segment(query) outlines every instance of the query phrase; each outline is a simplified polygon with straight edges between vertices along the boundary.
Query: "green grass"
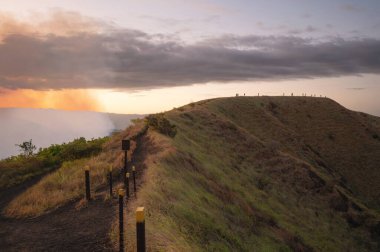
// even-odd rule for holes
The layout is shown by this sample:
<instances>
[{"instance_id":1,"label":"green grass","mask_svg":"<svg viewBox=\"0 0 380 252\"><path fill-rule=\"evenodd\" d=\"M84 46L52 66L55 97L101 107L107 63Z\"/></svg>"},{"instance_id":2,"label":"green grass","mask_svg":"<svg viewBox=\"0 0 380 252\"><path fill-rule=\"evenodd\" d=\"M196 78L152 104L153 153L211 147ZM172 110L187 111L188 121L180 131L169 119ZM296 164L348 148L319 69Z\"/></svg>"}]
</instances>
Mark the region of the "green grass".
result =
<instances>
[{"instance_id":1,"label":"green grass","mask_svg":"<svg viewBox=\"0 0 380 252\"><path fill-rule=\"evenodd\" d=\"M107 141L108 137L95 139L89 140L82 138L76 139L68 143L60 144L54 144L47 148L40 149L36 154L29 156L20 155L11 157L0 161L0 189L8 188L22 183L32 178L46 173L60 166L63 162L92 156L102 152L102 145Z\"/></svg>"},{"instance_id":2,"label":"green grass","mask_svg":"<svg viewBox=\"0 0 380 252\"><path fill-rule=\"evenodd\" d=\"M126 130L115 135L110 138L106 138L84 142L86 141L82 139L71 144L69 149L65 144L58 155L65 156L67 160L74 159L71 161L66 161L55 171L45 176L37 183L11 201L4 211L4 214L9 217L15 217L19 218L26 217L33 217L41 215L51 211L71 201L84 198L84 168L89 165L90 172L92 195L99 188L108 184L107 176L110 166L112 166L115 177L122 166L123 168L124 153L120 147L121 139L132 138L144 131L144 123L139 120L136 124L130 127ZM131 140L131 149L129 153L129 160L136 146L135 140ZM40 156L43 153L52 153L48 150L43 150L36 156ZM87 154L92 156L85 158L79 158L82 156L86 156ZM100 153L98 147L102 150ZM54 146L58 148L62 146Z\"/></svg>"},{"instance_id":3,"label":"green grass","mask_svg":"<svg viewBox=\"0 0 380 252\"><path fill-rule=\"evenodd\" d=\"M266 98L247 100L231 98L201 102L174 110L164 114L176 127L177 135L172 139L151 131L149 135L153 146L164 146L161 152L149 156L146 182L138 199L134 206L143 205L148 209L147 228L152 250L168 246L174 251L294 251L299 249L321 251L375 251L377 247L376 238L371 237L368 225L364 223L355 229L349 226L346 217L356 211L351 206L347 212L338 212L329 205L334 194L333 186L338 184L340 180L315 161L320 159L314 152L302 150L310 136L304 138L284 120L292 115L277 117L267 108L270 103ZM294 105L292 99L289 104L281 100L280 104L272 106L278 110ZM362 203L369 195L357 198L343 188L355 200ZM364 210L369 220L377 216L369 217L370 212ZM317 99L310 98L312 107ZM129 237L131 246L134 244L133 237ZM329 101L328 106L336 106ZM280 113L296 113L290 111ZM126 218L134 218L132 214ZM378 212L374 207L371 211ZM334 163L329 159L329 165Z\"/></svg>"},{"instance_id":4,"label":"green grass","mask_svg":"<svg viewBox=\"0 0 380 252\"><path fill-rule=\"evenodd\" d=\"M61 168L49 175L48 175L38 183L30 188L24 193L17 197L9 204L5 210L5 215L15 217L28 217L37 216L55 209L72 199L80 197L83 193L83 182L84 166L87 165L89 160L85 159L81 159L79 160L64 162ZM92 169L91 170L91 176L92 184L96 185L104 179L105 171L97 167Z\"/></svg>"}]
</instances>

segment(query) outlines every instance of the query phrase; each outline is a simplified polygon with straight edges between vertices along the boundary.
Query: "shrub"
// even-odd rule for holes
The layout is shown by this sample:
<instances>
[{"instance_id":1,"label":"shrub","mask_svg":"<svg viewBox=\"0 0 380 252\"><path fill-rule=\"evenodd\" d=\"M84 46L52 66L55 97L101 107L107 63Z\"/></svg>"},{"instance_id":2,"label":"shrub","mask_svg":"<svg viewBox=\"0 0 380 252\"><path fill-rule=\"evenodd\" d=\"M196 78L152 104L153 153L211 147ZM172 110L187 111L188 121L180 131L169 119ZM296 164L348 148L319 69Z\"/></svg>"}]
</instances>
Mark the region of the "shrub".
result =
<instances>
[{"instance_id":1,"label":"shrub","mask_svg":"<svg viewBox=\"0 0 380 252\"><path fill-rule=\"evenodd\" d=\"M148 126L153 128L159 132L163 134L168 136L173 137L175 136L177 132L176 127L175 125L171 124L169 120L165 118L163 113L158 113L160 114L155 114L147 116L146 118L146 122Z\"/></svg>"},{"instance_id":2,"label":"shrub","mask_svg":"<svg viewBox=\"0 0 380 252\"><path fill-rule=\"evenodd\" d=\"M0 189L5 188L19 184L33 177L43 174L60 166L63 162L92 156L101 152L103 143L107 141L108 137L89 140L88 141L82 137L71 142L62 144L54 144L49 147L40 149L38 153L29 155L21 155L10 157L0 161Z\"/></svg>"},{"instance_id":3,"label":"shrub","mask_svg":"<svg viewBox=\"0 0 380 252\"><path fill-rule=\"evenodd\" d=\"M32 156L34 151L36 150L36 146L32 143L32 139L28 140L30 141L25 141L21 144L16 144L17 148L18 146L20 150L20 152L22 152L24 156Z\"/></svg>"}]
</instances>

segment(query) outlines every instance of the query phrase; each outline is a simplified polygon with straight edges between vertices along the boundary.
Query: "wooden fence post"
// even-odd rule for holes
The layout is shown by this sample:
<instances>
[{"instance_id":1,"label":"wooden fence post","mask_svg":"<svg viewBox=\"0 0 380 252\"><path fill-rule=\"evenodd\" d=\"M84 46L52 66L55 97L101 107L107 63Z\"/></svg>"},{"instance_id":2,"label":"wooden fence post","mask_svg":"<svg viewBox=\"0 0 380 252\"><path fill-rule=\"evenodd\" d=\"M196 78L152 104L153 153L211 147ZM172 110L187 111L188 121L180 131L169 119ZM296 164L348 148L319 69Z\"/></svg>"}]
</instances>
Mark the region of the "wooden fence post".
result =
<instances>
[{"instance_id":1,"label":"wooden fence post","mask_svg":"<svg viewBox=\"0 0 380 252\"><path fill-rule=\"evenodd\" d=\"M120 252L124 252L124 214L123 207L124 205L123 201L124 197L124 193L125 193L123 189L119 189L118 193L119 197L119 250Z\"/></svg>"},{"instance_id":2,"label":"wooden fence post","mask_svg":"<svg viewBox=\"0 0 380 252\"><path fill-rule=\"evenodd\" d=\"M126 183L125 187L126 193L126 199L128 200L130 196L129 187L129 179L130 175L128 171L126 174Z\"/></svg>"},{"instance_id":3,"label":"wooden fence post","mask_svg":"<svg viewBox=\"0 0 380 252\"><path fill-rule=\"evenodd\" d=\"M85 186L86 200L89 201L91 200L90 187L90 179L89 170L90 170L89 166L86 166L85 169Z\"/></svg>"},{"instance_id":4,"label":"wooden fence post","mask_svg":"<svg viewBox=\"0 0 380 252\"><path fill-rule=\"evenodd\" d=\"M110 165L109 170L109 190L110 196L112 199L113 195L113 184L112 169L112 165Z\"/></svg>"},{"instance_id":5,"label":"wooden fence post","mask_svg":"<svg viewBox=\"0 0 380 252\"><path fill-rule=\"evenodd\" d=\"M128 155L128 151L130 148L130 140L128 139L126 140L122 140L122 151L123 149L125 153L124 160L124 165L123 174L122 174L124 178L124 184L126 184L126 175L127 171Z\"/></svg>"},{"instance_id":6,"label":"wooden fence post","mask_svg":"<svg viewBox=\"0 0 380 252\"><path fill-rule=\"evenodd\" d=\"M137 252L145 252L146 250L146 245L145 228L145 224L144 207L138 207L136 211L136 230L137 248Z\"/></svg>"},{"instance_id":7,"label":"wooden fence post","mask_svg":"<svg viewBox=\"0 0 380 252\"><path fill-rule=\"evenodd\" d=\"M136 170L134 165L132 168L133 177L134 191L135 196L136 194Z\"/></svg>"}]
</instances>

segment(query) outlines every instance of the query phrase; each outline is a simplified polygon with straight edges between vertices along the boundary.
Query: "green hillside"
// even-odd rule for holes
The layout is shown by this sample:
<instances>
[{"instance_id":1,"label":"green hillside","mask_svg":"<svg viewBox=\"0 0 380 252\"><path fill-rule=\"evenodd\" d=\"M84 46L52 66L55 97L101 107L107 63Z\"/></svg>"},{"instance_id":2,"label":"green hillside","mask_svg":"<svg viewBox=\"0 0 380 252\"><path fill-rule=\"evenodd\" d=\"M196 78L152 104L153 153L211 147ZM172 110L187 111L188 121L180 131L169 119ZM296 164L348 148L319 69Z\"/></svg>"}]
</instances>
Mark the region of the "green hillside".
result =
<instances>
[{"instance_id":1,"label":"green hillside","mask_svg":"<svg viewBox=\"0 0 380 252\"><path fill-rule=\"evenodd\" d=\"M167 112L163 115L176 127L177 134L173 137L164 136L151 128L139 143L144 157L142 166L146 167L138 199L130 205L130 209L143 204L147 209L148 247L153 250L175 251L377 251L380 231L379 217L380 195L380 118L347 110L330 99L301 97L234 97L208 100L195 103ZM130 249L135 242L132 233L127 242ZM134 218L132 211L126 220ZM129 228L134 227L131 221Z\"/></svg>"},{"instance_id":2,"label":"green hillside","mask_svg":"<svg viewBox=\"0 0 380 252\"><path fill-rule=\"evenodd\" d=\"M81 138L64 145L54 145L28 157L24 156L14 157L0 162L0 188L7 189L0 199L0 247L6 249L25 250L32 244L38 244L40 250L50 249L60 251L70 243L72 249L93 251L100 248L118 248L117 200L108 196L107 175L112 165L115 179L114 190L122 187L121 168L124 162L124 153L120 148L121 139L131 139L131 149L128 154L129 168L135 165L137 172L137 192L127 203L125 230L127 251L135 251L136 245L134 211L138 205L146 208L147 245L149 251L357 251L379 251L380 231L380 118L348 110L330 99L306 97L233 97L201 101L161 114L150 115L145 120L137 120L131 127L108 138L87 141ZM87 203L83 198L83 169L86 165L90 167L93 201ZM28 185L29 177L42 176L38 182ZM15 190L15 185L25 186L21 191ZM96 223L95 227L88 226L89 222Z\"/></svg>"}]
</instances>

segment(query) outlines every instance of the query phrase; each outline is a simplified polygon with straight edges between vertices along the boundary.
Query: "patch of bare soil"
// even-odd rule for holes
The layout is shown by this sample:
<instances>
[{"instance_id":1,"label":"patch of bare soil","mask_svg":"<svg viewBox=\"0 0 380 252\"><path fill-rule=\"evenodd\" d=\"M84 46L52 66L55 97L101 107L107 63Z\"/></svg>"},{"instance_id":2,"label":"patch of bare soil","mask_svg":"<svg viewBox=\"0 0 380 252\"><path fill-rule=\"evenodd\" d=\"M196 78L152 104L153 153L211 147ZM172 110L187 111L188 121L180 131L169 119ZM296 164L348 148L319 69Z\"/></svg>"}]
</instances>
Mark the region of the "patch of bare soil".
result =
<instances>
[{"instance_id":1,"label":"patch of bare soil","mask_svg":"<svg viewBox=\"0 0 380 252\"><path fill-rule=\"evenodd\" d=\"M83 208L76 210L76 202L70 203L48 214L36 218L28 219L12 219L1 216L0 221L0 250L5 251L105 251L112 250L109 240L108 234L112 218L115 213L115 209L116 201L103 201L104 196L101 193L95 196L97 197Z\"/></svg>"}]
</instances>

